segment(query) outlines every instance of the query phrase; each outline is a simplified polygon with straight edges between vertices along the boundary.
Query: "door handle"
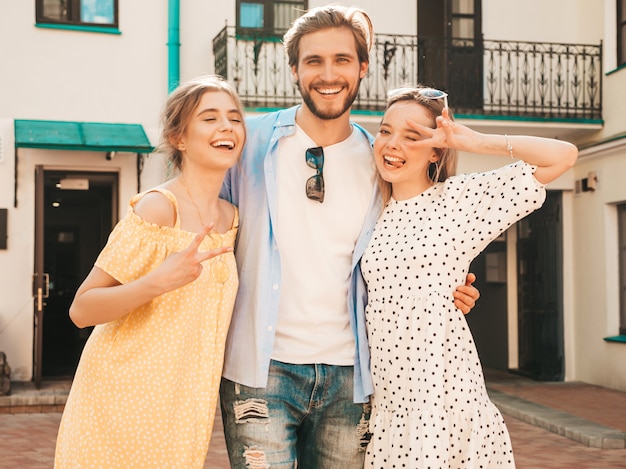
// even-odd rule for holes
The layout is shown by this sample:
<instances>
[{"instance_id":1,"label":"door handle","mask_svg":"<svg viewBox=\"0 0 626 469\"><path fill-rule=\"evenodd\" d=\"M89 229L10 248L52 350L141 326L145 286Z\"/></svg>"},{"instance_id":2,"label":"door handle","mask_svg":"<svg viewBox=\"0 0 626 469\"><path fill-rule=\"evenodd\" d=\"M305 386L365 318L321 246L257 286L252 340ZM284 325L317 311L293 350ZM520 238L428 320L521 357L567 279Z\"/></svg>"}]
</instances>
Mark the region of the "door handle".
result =
<instances>
[{"instance_id":1,"label":"door handle","mask_svg":"<svg viewBox=\"0 0 626 469\"><path fill-rule=\"evenodd\" d=\"M49 297L49 274L44 272L43 277L43 286L38 286L36 291L37 303L37 311L39 312L43 311L43 306L44 304L43 299ZM34 277L38 276L34 273Z\"/></svg>"}]
</instances>

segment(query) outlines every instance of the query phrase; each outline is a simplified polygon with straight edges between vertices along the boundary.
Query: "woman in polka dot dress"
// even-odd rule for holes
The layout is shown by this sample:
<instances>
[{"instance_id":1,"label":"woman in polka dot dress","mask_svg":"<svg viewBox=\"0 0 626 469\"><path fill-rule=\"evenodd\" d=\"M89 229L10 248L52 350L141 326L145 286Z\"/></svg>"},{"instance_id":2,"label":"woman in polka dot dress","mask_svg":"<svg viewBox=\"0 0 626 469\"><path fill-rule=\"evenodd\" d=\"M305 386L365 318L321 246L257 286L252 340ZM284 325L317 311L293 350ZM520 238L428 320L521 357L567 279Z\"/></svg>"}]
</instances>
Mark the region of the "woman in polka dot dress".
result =
<instances>
[{"instance_id":1,"label":"woman in polka dot dress","mask_svg":"<svg viewBox=\"0 0 626 469\"><path fill-rule=\"evenodd\" d=\"M161 146L179 175L157 187L132 197L127 216L115 227L89 275L79 289L70 309L70 317L78 327L95 326L82 355L60 425L55 456L55 468L202 468L206 457L217 403L225 341L238 284L233 248L238 224L238 212L234 206L218 197L226 171L238 161L245 139L242 106L233 88L218 77L208 76L192 80L171 93L165 108Z\"/></svg>"},{"instance_id":2,"label":"woman in polka dot dress","mask_svg":"<svg viewBox=\"0 0 626 469\"><path fill-rule=\"evenodd\" d=\"M507 429L498 410L488 398L480 364L471 333L461 312L454 307L452 293L455 286L464 281L471 261L494 239L514 223L541 206L545 197L544 185L558 177L575 163L577 148L566 142L535 137L481 134L451 120L445 93L417 87L398 90L391 96L374 145L374 153L385 206L360 266L368 286L366 320L375 390L370 428L373 435L367 450L366 468L514 468L514 461ZM457 151L520 158L517 162L490 172L455 176Z\"/></svg>"}]
</instances>

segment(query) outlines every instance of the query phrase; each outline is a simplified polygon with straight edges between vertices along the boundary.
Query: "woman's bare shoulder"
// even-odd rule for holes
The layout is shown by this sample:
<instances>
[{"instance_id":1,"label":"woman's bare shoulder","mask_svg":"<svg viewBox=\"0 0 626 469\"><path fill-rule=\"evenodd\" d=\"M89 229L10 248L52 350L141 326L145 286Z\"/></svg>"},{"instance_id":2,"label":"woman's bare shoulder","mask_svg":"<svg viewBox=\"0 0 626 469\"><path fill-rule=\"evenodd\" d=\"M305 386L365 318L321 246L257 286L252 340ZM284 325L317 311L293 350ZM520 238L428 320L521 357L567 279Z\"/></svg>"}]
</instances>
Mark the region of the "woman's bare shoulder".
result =
<instances>
[{"instance_id":1,"label":"woman's bare shoulder","mask_svg":"<svg viewBox=\"0 0 626 469\"><path fill-rule=\"evenodd\" d=\"M163 193L157 190L153 190L144 194L135 204L133 208L135 214L147 222L160 226L174 227L176 220L176 210L171 200Z\"/></svg>"}]
</instances>

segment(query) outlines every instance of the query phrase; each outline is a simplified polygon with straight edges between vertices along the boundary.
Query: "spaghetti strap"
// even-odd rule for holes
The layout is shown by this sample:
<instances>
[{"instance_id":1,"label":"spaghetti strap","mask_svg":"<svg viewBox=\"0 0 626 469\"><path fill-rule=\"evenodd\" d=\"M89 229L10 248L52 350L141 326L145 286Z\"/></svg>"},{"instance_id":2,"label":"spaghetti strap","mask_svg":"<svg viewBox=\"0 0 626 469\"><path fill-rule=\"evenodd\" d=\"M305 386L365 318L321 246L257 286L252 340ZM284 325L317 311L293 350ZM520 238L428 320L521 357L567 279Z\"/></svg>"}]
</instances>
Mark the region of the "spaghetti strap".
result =
<instances>
[{"instance_id":1,"label":"spaghetti strap","mask_svg":"<svg viewBox=\"0 0 626 469\"><path fill-rule=\"evenodd\" d=\"M165 196L172 204L175 210L176 218L174 228L176 229L180 229L180 216L178 204L176 197L172 192L166 189L156 187L158 188L152 188L144 192L139 196L137 200L144 196L146 194L150 192L158 192Z\"/></svg>"},{"instance_id":2,"label":"spaghetti strap","mask_svg":"<svg viewBox=\"0 0 626 469\"><path fill-rule=\"evenodd\" d=\"M231 229L237 229L239 225L239 216L238 207L233 205L235 212Z\"/></svg>"}]
</instances>

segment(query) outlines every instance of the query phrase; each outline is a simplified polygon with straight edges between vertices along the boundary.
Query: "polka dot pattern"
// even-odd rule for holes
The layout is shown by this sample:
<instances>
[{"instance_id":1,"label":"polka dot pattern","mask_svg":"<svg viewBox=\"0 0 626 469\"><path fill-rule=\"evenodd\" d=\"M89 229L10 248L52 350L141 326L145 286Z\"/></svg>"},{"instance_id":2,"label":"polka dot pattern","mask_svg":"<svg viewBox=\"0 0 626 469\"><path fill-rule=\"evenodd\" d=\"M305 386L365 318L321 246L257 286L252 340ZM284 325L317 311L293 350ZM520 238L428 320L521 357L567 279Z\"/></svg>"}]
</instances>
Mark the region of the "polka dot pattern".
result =
<instances>
[{"instance_id":1,"label":"polka dot pattern","mask_svg":"<svg viewBox=\"0 0 626 469\"><path fill-rule=\"evenodd\" d=\"M545 188L532 177L534 167L520 162L491 172L451 177L410 200L389 202L377 224L371 241L362 259L362 271L368 286L368 302L366 320L374 384L373 409L369 428L373 435L366 454L366 468L515 468L508 432L500 414L487 395L481 366L472 336L463 314L454 307L452 293L457 285L463 284L471 261L494 239L515 222L539 207L545 198Z\"/></svg>"},{"instance_id":2,"label":"polka dot pattern","mask_svg":"<svg viewBox=\"0 0 626 469\"><path fill-rule=\"evenodd\" d=\"M206 261L201 276L190 284L161 296L118 320L95 327L84 349L67 402L58 434L54 468L203 468L216 410L226 337L238 284L236 264L233 253L226 253L219 258L228 264L230 275L225 283L217 283L210 270L211 260ZM114 229L95 264L123 283L132 281L155 269L169 254L187 248L196 234L180 230L178 220L174 228L148 224L131 210L143 193L132 198L128 214ZM233 247L238 224L236 215L233 229L223 234L205 238L200 247L201 252L221 245ZM176 199L170 191L159 190L170 199L178 211Z\"/></svg>"}]
</instances>

